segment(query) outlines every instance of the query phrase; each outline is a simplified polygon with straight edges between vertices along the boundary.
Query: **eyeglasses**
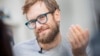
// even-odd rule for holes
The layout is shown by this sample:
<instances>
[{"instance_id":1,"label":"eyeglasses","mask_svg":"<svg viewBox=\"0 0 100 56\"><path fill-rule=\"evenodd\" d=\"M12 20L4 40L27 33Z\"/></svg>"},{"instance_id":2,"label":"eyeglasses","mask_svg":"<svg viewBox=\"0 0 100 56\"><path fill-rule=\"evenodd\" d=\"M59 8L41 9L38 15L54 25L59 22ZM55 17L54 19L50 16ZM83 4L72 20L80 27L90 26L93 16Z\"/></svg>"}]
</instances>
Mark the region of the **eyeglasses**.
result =
<instances>
[{"instance_id":1,"label":"eyeglasses","mask_svg":"<svg viewBox=\"0 0 100 56\"><path fill-rule=\"evenodd\" d=\"M53 12L48 12L40 15L35 19L29 21L24 24L30 29L35 29L36 27L36 22L40 23L41 24L45 24L47 21L48 20L47 15L48 14L52 13Z\"/></svg>"}]
</instances>

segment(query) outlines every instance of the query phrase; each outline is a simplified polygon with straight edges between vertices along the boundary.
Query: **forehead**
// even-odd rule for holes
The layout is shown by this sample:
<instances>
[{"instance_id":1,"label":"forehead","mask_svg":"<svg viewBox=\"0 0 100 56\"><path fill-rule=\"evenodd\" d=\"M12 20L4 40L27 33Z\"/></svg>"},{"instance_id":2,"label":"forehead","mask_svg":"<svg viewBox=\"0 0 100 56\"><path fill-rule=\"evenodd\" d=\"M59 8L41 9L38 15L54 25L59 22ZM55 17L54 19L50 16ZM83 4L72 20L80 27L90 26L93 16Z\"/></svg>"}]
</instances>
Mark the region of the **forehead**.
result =
<instances>
[{"instance_id":1,"label":"forehead","mask_svg":"<svg viewBox=\"0 0 100 56\"><path fill-rule=\"evenodd\" d=\"M48 12L48 8L47 10L45 3L44 5L44 2L41 2L39 1L37 2L29 8L29 9L26 15L28 19L29 20L30 20L37 17L38 15Z\"/></svg>"}]
</instances>

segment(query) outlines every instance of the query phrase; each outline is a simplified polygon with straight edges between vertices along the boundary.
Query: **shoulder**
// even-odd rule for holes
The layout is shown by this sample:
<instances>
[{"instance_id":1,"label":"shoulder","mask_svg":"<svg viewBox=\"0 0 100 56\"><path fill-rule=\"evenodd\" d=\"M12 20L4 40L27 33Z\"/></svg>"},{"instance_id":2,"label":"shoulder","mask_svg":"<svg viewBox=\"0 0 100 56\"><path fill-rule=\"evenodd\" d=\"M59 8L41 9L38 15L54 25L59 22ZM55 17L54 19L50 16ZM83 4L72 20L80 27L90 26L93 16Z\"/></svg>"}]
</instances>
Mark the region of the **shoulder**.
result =
<instances>
[{"instance_id":1,"label":"shoulder","mask_svg":"<svg viewBox=\"0 0 100 56\"><path fill-rule=\"evenodd\" d=\"M37 50L39 47L36 39L31 39L33 40L28 40L17 44L12 48L16 51L17 49L18 51L21 50L21 51L24 50L34 50L32 49Z\"/></svg>"},{"instance_id":2,"label":"shoulder","mask_svg":"<svg viewBox=\"0 0 100 56\"><path fill-rule=\"evenodd\" d=\"M14 48L19 47L24 47L32 44L33 45L34 44L36 40L34 39L30 40L29 40L22 42L21 42L17 44L15 44Z\"/></svg>"},{"instance_id":3,"label":"shoulder","mask_svg":"<svg viewBox=\"0 0 100 56\"><path fill-rule=\"evenodd\" d=\"M25 41L17 44L13 47L13 49L15 56L17 56L21 55L21 56L26 54L28 54L26 55L31 54L36 51L40 50L36 39L32 39L32 40Z\"/></svg>"}]
</instances>

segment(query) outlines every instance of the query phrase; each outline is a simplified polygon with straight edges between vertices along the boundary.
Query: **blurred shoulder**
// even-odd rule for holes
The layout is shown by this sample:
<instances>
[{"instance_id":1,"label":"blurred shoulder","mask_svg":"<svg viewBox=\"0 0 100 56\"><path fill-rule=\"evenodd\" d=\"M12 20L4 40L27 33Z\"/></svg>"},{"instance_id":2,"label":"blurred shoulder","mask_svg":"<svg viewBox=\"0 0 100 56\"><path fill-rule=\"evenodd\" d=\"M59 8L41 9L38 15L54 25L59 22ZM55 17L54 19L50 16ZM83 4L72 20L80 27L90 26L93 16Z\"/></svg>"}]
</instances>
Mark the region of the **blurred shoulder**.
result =
<instances>
[{"instance_id":1,"label":"blurred shoulder","mask_svg":"<svg viewBox=\"0 0 100 56\"><path fill-rule=\"evenodd\" d=\"M26 48L36 44L36 39L32 39L30 40L24 41L14 45L13 49L14 47L14 49L19 48Z\"/></svg>"}]
</instances>

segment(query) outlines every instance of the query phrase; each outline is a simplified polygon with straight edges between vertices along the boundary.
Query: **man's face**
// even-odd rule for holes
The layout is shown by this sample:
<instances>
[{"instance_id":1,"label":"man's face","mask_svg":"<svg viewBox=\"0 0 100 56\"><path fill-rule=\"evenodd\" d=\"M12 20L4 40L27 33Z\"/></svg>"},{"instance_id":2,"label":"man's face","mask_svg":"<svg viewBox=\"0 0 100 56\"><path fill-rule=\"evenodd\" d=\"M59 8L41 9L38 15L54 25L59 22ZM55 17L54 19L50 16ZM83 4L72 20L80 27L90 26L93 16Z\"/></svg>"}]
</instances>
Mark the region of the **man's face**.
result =
<instances>
[{"instance_id":1,"label":"man's face","mask_svg":"<svg viewBox=\"0 0 100 56\"><path fill-rule=\"evenodd\" d=\"M36 28L34 30L36 37L38 42L45 44L50 43L54 40L56 36L59 32L59 21L58 23L59 19L58 21L60 15L55 15L58 13L54 12L54 14L49 13L51 14L47 14L47 19L48 19L46 23L45 24L41 24L37 22L36 23ZM37 18L37 16L38 16L45 13L49 12L49 10L48 10L43 2L38 2L36 3L32 6L30 8L27 14L26 15L29 21L30 20Z\"/></svg>"}]
</instances>

